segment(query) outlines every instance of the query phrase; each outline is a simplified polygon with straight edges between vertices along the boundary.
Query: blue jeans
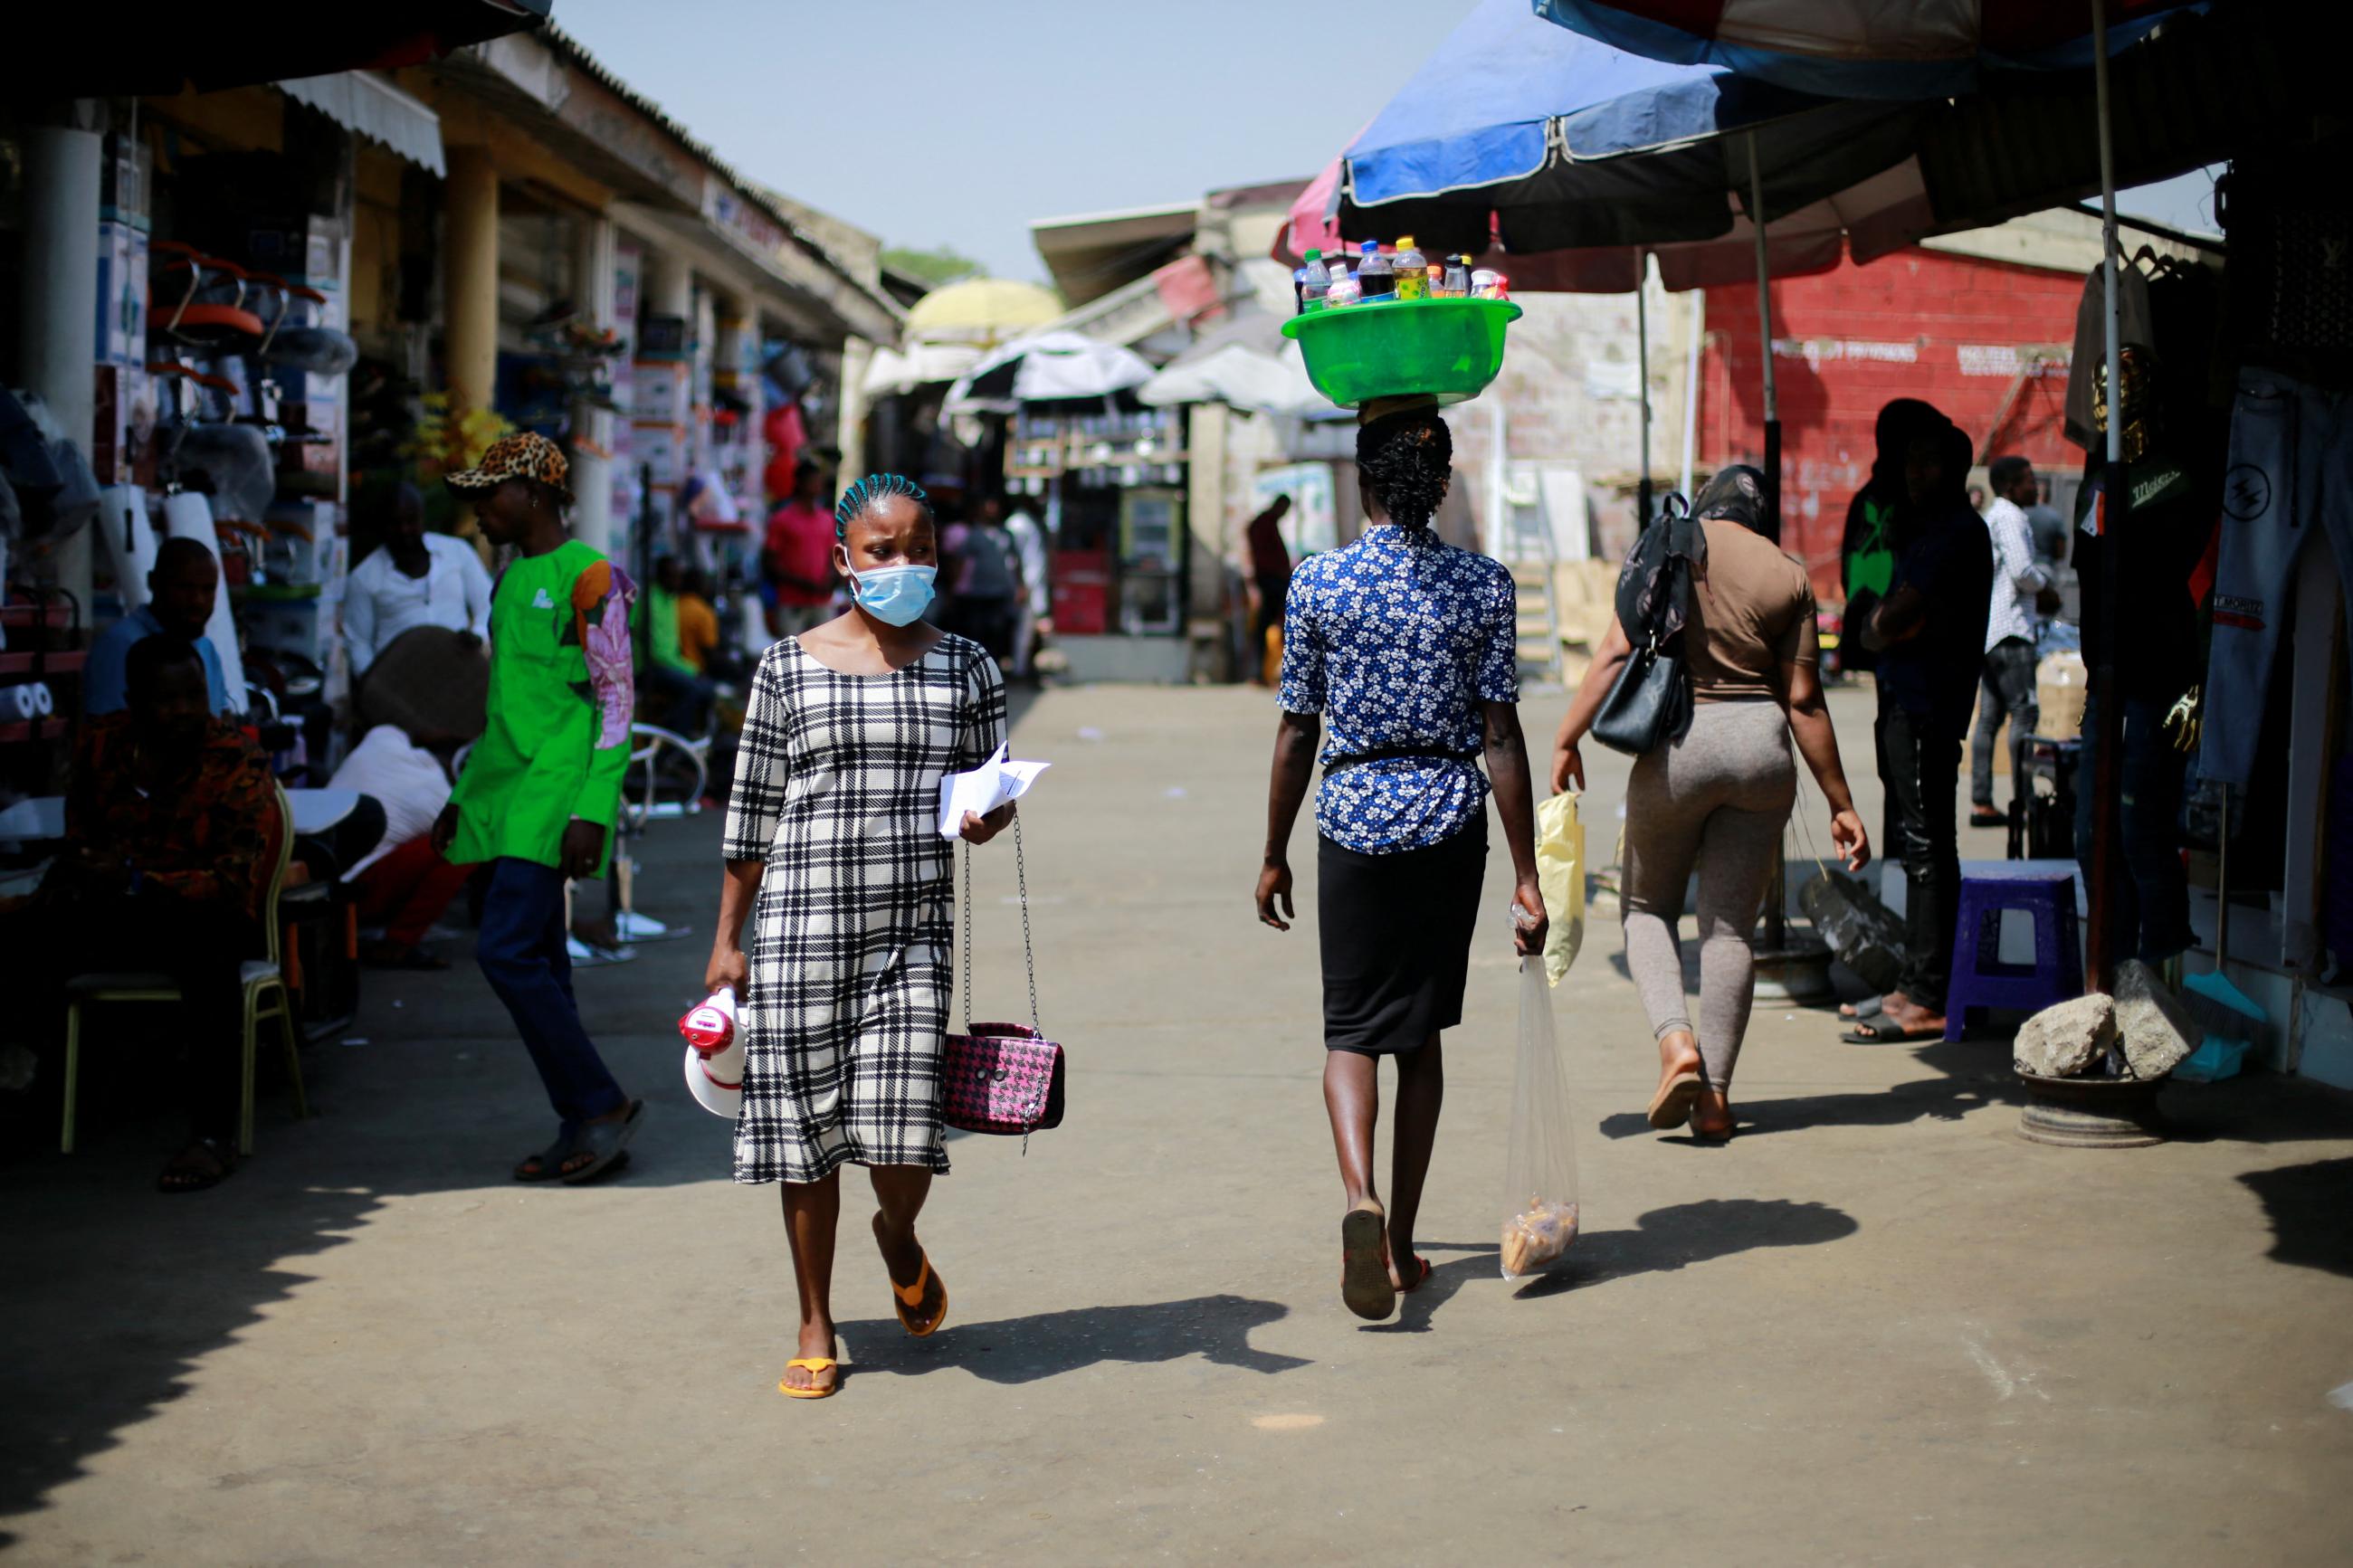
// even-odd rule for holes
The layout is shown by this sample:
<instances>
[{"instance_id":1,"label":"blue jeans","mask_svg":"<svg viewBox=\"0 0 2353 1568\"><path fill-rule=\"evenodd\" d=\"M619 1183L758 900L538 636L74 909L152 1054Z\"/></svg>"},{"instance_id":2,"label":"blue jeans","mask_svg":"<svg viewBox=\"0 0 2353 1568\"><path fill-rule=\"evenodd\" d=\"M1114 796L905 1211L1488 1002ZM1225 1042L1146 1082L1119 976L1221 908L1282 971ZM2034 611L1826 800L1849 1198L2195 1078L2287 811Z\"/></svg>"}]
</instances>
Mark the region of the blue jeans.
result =
<instances>
[{"instance_id":1,"label":"blue jeans","mask_svg":"<svg viewBox=\"0 0 2353 1568\"><path fill-rule=\"evenodd\" d=\"M485 976L512 1016L567 1133L627 1104L627 1099L585 1031L574 995L566 942L565 879L557 868L511 857L493 860L480 927L476 956Z\"/></svg>"},{"instance_id":2,"label":"blue jeans","mask_svg":"<svg viewBox=\"0 0 2353 1568\"><path fill-rule=\"evenodd\" d=\"M2186 875L2180 853L2179 828L2186 760L2161 729L2170 701L2126 698L2124 703L2123 742L2119 762L2119 872L2110 887L2110 904L2115 912L2113 953L2158 964L2192 946ZM2087 701L2081 730L2085 741L2076 773L2076 847L2086 890L2093 883L2093 823L2096 795L2099 702Z\"/></svg>"}]
</instances>

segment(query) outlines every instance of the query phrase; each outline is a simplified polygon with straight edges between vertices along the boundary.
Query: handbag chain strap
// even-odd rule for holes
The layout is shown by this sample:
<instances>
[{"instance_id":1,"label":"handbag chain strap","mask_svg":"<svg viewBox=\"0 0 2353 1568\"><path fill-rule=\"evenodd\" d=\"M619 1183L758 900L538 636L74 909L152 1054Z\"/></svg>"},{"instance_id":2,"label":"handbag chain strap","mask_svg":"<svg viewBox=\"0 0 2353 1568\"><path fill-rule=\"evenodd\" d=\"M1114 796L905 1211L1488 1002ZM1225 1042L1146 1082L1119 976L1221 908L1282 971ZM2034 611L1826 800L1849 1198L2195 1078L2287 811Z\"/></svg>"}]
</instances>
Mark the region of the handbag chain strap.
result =
<instances>
[{"instance_id":1,"label":"handbag chain strap","mask_svg":"<svg viewBox=\"0 0 2353 1568\"><path fill-rule=\"evenodd\" d=\"M1027 891L1024 842L1020 819L1017 812L1013 821L1019 907L1021 916L1029 1004L1033 1031L1043 1037L1039 1007L1029 905ZM968 1036L972 1028L972 960L973 898L972 844L964 840L962 982L965 1029Z\"/></svg>"}]
</instances>

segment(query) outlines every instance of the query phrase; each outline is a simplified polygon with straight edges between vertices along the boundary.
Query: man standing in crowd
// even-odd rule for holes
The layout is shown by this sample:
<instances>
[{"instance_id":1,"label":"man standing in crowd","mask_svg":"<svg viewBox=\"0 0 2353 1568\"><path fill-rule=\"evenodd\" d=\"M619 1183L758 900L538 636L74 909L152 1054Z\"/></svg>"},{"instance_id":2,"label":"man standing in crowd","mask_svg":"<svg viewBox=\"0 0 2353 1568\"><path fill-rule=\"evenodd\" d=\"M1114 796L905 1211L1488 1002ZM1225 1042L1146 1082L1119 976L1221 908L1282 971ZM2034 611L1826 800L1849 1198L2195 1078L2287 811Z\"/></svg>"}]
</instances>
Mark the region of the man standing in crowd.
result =
<instances>
[{"instance_id":1,"label":"man standing in crowd","mask_svg":"<svg viewBox=\"0 0 2353 1568\"><path fill-rule=\"evenodd\" d=\"M708 605L692 598L688 574L677 555L665 555L655 563L655 589L645 598L643 610L649 629L649 661L640 681L649 693L660 694L669 700L660 722L676 733L691 737L701 733L714 689L702 667L716 636L716 621ZM689 605L700 604L702 614L697 616Z\"/></svg>"},{"instance_id":2,"label":"man standing in crowd","mask_svg":"<svg viewBox=\"0 0 2353 1568\"><path fill-rule=\"evenodd\" d=\"M1907 437L1901 450L1905 499L1899 527L1907 542L1894 563L1888 592L1863 635L1877 654L1883 727L1883 781L1904 853L1907 887L1905 961L1897 987L1842 1037L1855 1044L1941 1036L1957 909L1959 876L1956 803L1961 745L1983 666L1984 637L1994 567L1986 525L1970 509L1963 482L1971 459L1968 438L1939 416Z\"/></svg>"},{"instance_id":3,"label":"man standing in crowd","mask_svg":"<svg viewBox=\"0 0 2353 1568\"><path fill-rule=\"evenodd\" d=\"M1018 610L1026 592L1018 546L1003 526L1003 502L995 494L979 497L971 523L949 527L945 542L955 559L956 579L951 611L952 629L979 644L1002 666L1011 656Z\"/></svg>"},{"instance_id":4,"label":"man standing in crowd","mask_svg":"<svg viewBox=\"0 0 2353 1568\"><path fill-rule=\"evenodd\" d=\"M618 1162L642 1118L643 1103L624 1094L586 1033L572 987L565 908L567 881L603 874L628 755L633 687L629 612L635 586L600 553L566 533L567 461L553 442L527 431L492 443L477 468L448 475L447 483L475 500L481 529L494 545L519 549L494 589L488 722L434 828L434 846L454 863L491 865L476 952L486 978L509 1010L561 1121L554 1142L513 1168L516 1181L586 1183Z\"/></svg>"},{"instance_id":5,"label":"man standing in crowd","mask_svg":"<svg viewBox=\"0 0 2353 1568\"><path fill-rule=\"evenodd\" d=\"M182 1096L190 1118L190 1141L158 1178L162 1192L185 1193L214 1186L235 1168L244 995L239 966L265 950L259 917L280 838L291 826L280 821L265 758L216 709L207 661L187 638L168 631L132 644L122 662L126 707L84 725L67 804L68 855L59 860L11 938L26 974L56 982L82 972L131 968L167 973L181 994L181 1025L171 1037L184 1051Z\"/></svg>"},{"instance_id":6,"label":"man standing in crowd","mask_svg":"<svg viewBox=\"0 0 2353 1568\"><path fill-rule=\"evenodd\" d=\"M1275 663L1271 651L1271 634L1283 624L1293 563L1281 532L1281 523L1293 505L1290 494L1280 494L1247 523L1245 533L1256 612L1253 617L1252 661L1258 684L1272 686Z\"/></svg>"},{"instance_id":7,"label":"man standing in crowd","mask_svg":"<svg viewBox=\"0 0 2353 1568\"><path fill-rule=\"evenodd\" d=\"M1050 570L1045 529L1026 508L1017 507L1005 519L1005 528L1018 552L1024 591L1016 623L1011 674L1022 678L1036 679L1035 660L1040 634L1051 631Z\"/></svg>"},{"instance_id":8,"label":"man standing in crowd","mask_svg":"<svg viewBox=\"0 0 2353 1568\"><path fill-rule=\"evenodd\" d=\"M371 667L383 649L416 626L434 626L479 637L488 629L491 583L475 549L464 541L427 531L423 498L415 486L403 482L392 493L388 531L385 542L351 570L342 615L352 675L356 680Z\"/></svg>"},{"instance_id":9,"label":"man standing in crowd","mask_svg":"<svg viewBox=\"0 0 2353 1568\"><path fill-rule=\"evenodd\" d=\"M148 578L150 602L116 621L95 637L85 662L82 683L85 711L92 716L120 712L128 705L127 659L131 648L147 638L165 635L190 644L205 672L210 712L219 713L232 710L220 658L205 633L218 594L219 564L212 551L195 538L171 538L163 542Z\"/></svg>"},{"instance_id":10,"label":"man standing in crowd","mask_svg":"<svg viewBox=\"0 0 2353 1568\"><path fill-rule=\"evenodd\" d=\"M833 552L836 537L829 475L815 459L803 457L796 466L793 497L771 514L764 543L763 565L776 605L770 626L776 637L794 637L830 618L834 595Z\"/></svg>"},{"instance_id":11,"label":"man standing in crowd","mask_svg":"<svg viewBox=\"0 0 2353 1568\"><path fill-rule=\"evenodd\" d=\"M1983 517L1994 558L1977 723L1971 744L1971 826L2001 826L2009 819L1993 805L1993 754L2002 720L2009 718L2012 801L2023 798L2028 746L2040 718L2035 686L2037 611L2049 589L2049 575L2036 559L2025 507L2033 503L2040 488L2031 466L2023 457L2007 456L1994 460L1988 476L1996 496Z\"/></svg>"}]
</instances>

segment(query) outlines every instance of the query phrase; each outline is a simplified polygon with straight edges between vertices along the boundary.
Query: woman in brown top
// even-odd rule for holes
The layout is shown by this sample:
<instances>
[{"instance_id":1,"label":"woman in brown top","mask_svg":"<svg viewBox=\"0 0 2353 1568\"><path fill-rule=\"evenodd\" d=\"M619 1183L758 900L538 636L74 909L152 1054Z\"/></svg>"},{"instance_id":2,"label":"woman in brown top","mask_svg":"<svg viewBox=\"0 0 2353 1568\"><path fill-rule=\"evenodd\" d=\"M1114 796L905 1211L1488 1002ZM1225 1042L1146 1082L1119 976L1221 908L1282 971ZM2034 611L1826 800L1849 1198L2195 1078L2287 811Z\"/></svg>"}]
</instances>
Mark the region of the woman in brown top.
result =
<instances>
[{"instance_id":1,"label":"woman in brown top","mask_svg":"<svg viewBox=\"0 0 2353 1568\"><path fill-rule=\"evenodd\" d=\"M1814 598L1804 569L1762 534L1761 475L1748 467L1722 470L1702 492L1694 510L1704 542L1697 553L1682 653L1692 681L1694 711L1685 732L1637 759L1628 788L1622 904L1628 964L1655 1030L1662 1076L1648 1121L1662 1131L1690 1123L1696 1138L1721 1142L1734 1131L1727 1089L1747 1023L1753 991L1752 936L1770 879L1776 847L1795 800L1791 732L1831 808L1831 837L1851 870L1868 861L1867 836L1853 807L1819 682ZM1556 791L1585 784L1579 746L1632 647L1614 616L1597 658L1582 682L1556 738L1552 780ZM1695 1032L1685 1002L1677 925L1694 864L1702 952L1698 1027Z\"/></svg>"}]
</instances>

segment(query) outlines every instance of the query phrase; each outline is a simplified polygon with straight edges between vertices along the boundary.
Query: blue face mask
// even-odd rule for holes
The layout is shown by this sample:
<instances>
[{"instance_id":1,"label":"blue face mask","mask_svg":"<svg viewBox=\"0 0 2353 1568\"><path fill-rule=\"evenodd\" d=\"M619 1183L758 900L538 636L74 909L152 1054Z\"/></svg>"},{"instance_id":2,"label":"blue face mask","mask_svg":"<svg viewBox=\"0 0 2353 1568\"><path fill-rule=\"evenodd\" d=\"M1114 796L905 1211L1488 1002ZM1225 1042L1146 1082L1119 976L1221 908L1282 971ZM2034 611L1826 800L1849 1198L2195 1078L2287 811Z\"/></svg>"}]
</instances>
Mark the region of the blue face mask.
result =
<instances>
[{"instance_id":1,"label":"blue face mask","mask_svg":"<svg viewBox=\"0 0 2353 1568\"><path fill-rule=\"evenodd\" d=\"M855 599L860 607L889 625L905 626L920 619L934 599L936 567L929 565L907 565L873 568L866 572L851 574Z\"/></svg>"}]
</instances>

